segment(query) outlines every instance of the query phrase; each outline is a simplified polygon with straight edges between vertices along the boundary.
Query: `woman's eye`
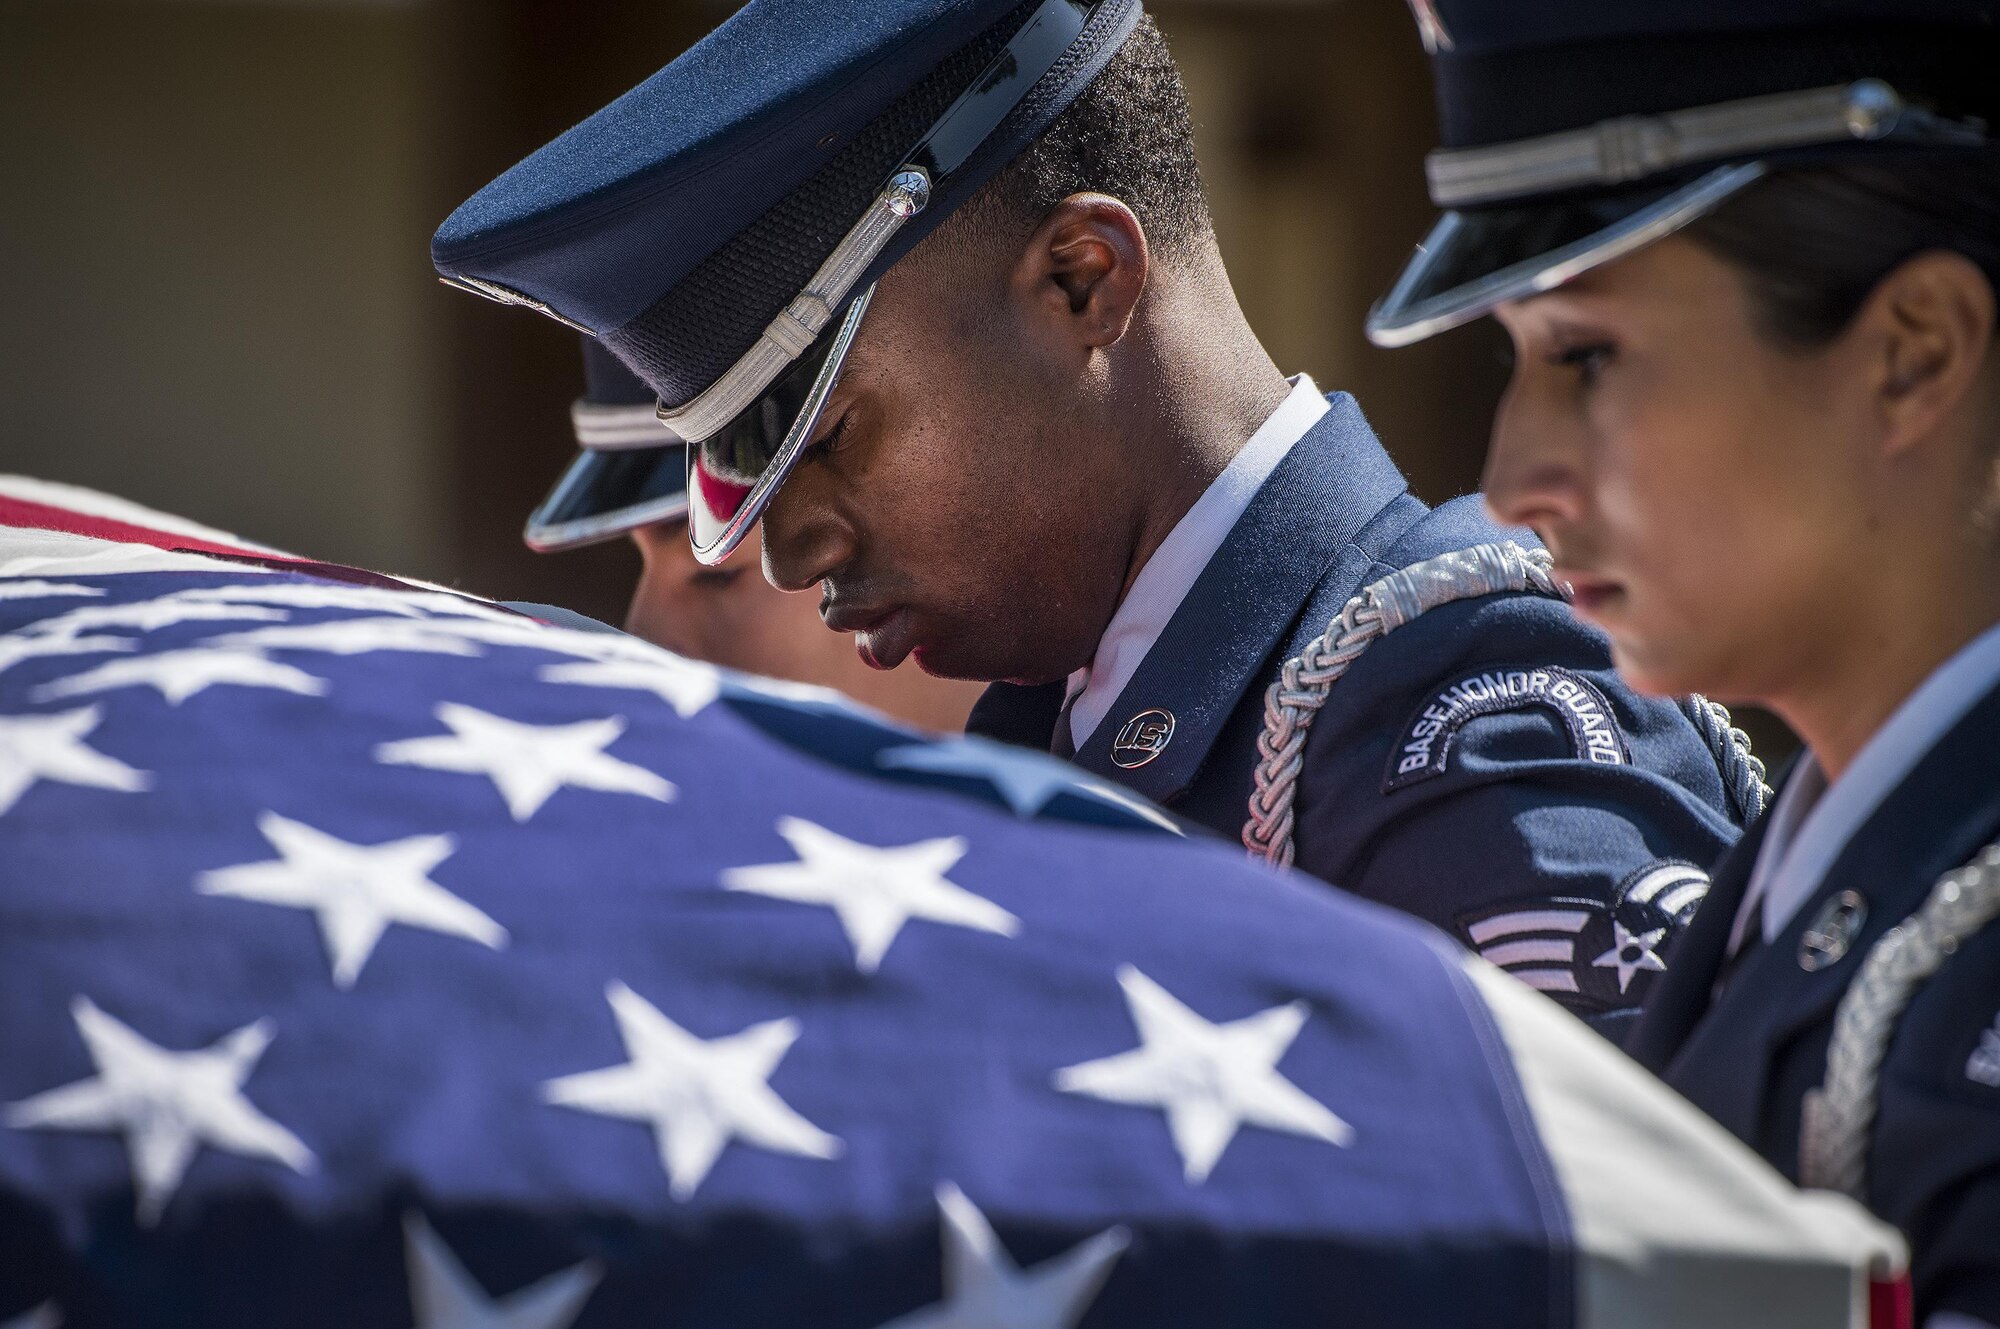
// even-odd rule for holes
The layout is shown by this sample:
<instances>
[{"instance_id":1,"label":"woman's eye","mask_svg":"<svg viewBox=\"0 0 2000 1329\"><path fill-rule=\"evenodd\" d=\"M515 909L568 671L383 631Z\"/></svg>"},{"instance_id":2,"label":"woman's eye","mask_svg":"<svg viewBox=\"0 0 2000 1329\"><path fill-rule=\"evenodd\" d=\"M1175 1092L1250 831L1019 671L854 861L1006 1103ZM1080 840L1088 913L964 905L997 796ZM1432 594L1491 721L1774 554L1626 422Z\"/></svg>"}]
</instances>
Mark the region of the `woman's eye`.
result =
<instances>
[{"instance_id":1,"label":"woman's eye","mask_svg":"<svg viewBox=\"0 0 2000 1329\"><path fill-rule=\"evenodd\" d=\"M1588 386L1595 384L1614 356L1615 348L1609 343L1597 342L1579 344L1559 349L1551 358L1551 364L1576 370L1583 385Z\"/></svg>"}]
</instances>

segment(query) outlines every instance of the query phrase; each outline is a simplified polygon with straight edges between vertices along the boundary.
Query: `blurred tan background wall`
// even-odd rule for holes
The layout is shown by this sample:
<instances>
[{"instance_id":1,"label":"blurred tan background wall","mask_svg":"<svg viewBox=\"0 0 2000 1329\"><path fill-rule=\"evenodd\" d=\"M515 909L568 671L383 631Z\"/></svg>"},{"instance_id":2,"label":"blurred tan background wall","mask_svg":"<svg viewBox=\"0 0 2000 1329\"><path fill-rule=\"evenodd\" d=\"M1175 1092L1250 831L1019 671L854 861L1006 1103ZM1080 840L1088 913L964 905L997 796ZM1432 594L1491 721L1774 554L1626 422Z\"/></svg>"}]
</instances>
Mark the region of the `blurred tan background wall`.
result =
<instances>
[{"instance_id":1,"label":"blurred tan background wall","mask_svg":"<svg viewBox=\"0 0 2000 1329\"><path fill-rule=\"evenodd\" d=\"M6 0L0 21L0 467L101 487L325 556L415 568L451 567L452 542L439 521L449 414L419 242L430 219L440 113L423 17L397 5L96 4L86 0Z\"/></svg>"},{"instance_id":2,"label":"blurred tan background wall","mask_svg":"<svg viewBox=\"0 0 2000 1329\"><path fill-rule=\"evenodd\" d=\"M303 552L617 617L637 563L621 546L541 559L518 545L520 521L568 456L566 405L579 388L573 335L550 322L439 288L426 261L429 232L457 201L532 147L661 65L728 12L701 0L3 0L0 12L0 468L96 486ZM1356 392L1426 497L1470 488L1501 369L1479 334L1392 355L1365 346L1359 322L1429 218L1419 166L1433 129L1422 53L1401 0L1167 0L1156 11L1185 69L1222 243L1250 314L1282 365Z\"/></svg>"}]
</instances>

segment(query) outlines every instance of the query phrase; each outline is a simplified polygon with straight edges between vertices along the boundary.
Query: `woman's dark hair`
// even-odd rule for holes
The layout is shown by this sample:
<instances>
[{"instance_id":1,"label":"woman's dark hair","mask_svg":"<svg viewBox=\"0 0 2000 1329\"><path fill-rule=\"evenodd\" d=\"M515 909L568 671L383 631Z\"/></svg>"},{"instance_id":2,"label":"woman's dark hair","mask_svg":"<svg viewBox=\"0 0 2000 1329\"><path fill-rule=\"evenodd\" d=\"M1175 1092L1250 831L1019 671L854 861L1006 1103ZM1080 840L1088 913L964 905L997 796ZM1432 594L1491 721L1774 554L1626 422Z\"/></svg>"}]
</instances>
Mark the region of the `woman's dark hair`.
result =
<instances>
[{"instance_id":1,"label":"woman's dark hair","mask_svg":"<svg viewBox=\"0 0 2000 1329\"><path fill-rule=\"evenodd\" d=\"M1779 342L1807 348L1825 345L1846 330L1875 286L1899 264L1918 253L1940 249L1958 252L1979 267L2000 293L2000 155L1984 152L1968 156L1883 159L1859 163L1802 166L1776 171L1688 228L1688 235L1739 269L1747 282L1759 323Z\"/></svg>"}]
</instances>

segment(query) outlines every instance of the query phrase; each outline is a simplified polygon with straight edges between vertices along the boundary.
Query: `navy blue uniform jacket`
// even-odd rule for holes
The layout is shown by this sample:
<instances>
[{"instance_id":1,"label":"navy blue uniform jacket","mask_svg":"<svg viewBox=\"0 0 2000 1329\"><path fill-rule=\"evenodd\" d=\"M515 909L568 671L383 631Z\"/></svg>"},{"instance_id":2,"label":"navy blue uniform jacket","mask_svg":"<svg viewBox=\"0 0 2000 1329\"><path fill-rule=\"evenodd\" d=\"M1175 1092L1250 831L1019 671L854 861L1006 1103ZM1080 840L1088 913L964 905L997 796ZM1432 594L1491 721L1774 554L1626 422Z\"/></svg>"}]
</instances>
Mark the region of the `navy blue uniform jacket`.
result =
<instances>
[{"instance_id":1,"label":"navy blue uniform jacket","mask_svg":"<svg viewBox=\"0 0 2000 1329\"><path fill-rule=\"evenodd\" d=\"M1636 697L1616 679L1605 642L1557 600L1527 594L1484 597L1437 608L1370 646L1334 687L1309 736L1297 803L1296 864L1320 878L1427 918L1618 1037L1707 884L1702 870L1737 838L1740 820L1711 753L1676 703ZM1415 498L1349 395L1334 393L1329 411L1282 460L1180 606L1124 692L1074 760L1235 841L1246 819L1267 685L1363 586L1409 564L1483 542L1534 537L1491 524L1476 496L1431 509ZM994 685L973 710L971 732L1048 750L1065 685ZM1132 716L1156 708L1174 715L1173 736L1154 761L1127 771L1112 761L1112 743Z\"/></svg>"},{"instance_id":2,"label":"navy blue uniform jacket","mask_svg":"<svg viewBox=\"0 0 2000 1329\"><path fill-rule=\"evenodd\" d=\"M1936 882L2000 837L2000 689L1995 689L1931 750L1855 834L1814 894L1784 930L1741 958L1718 998L1710 999L1763 836L1759 825L1718 865L1709 902L1674 950L1633 1034L1631 1052L1788 1176L1797 1178L1802 1097L1823 1081L1835 1010L1872 944L1920 908ZM1891 1039L1881 1071L1863 1199L1911 1240L1918 1319L1950 1309L2000 1326L2000 922L1966 940L1917 991ZM1867 918L1841 961L1814 973L1800 965L1802 937L1831 899L1850 889L1867 901Z\"/></svg>"}]
</instances>

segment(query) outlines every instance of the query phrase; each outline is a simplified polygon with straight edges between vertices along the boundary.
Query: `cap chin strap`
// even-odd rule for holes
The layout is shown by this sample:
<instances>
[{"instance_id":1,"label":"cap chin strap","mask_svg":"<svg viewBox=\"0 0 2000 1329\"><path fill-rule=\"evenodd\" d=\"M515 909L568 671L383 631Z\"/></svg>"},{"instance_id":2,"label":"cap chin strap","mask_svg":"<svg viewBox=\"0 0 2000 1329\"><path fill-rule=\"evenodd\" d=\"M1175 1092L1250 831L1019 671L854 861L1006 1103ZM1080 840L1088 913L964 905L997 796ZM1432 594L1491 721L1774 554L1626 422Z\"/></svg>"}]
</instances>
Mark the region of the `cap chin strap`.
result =
<instances>
[{"instance_id":1,"label":"cap chin strap","mask_svg":"<svg viewBox=\"0 0 2000 1329\"><path fill-rule=\"evenodd\" d=\"M662 426L656 415L656 402L610 404L578 399L571 406L571 416L575 437L582 448L593 451L620 451L655 448L679 443L678 439Z\"/></svg>"},{"instance_id":2,"label":"cap chin strap","mask_svg":"<svg viewBox=\"0 0 2000 1329\"><path fill-rule=\"evenodd\" d=\"M752 347L713 384L681 407L658 406L655 424L665 426L675 437L642 443L631 441L594 442L579 431L579 441L587 449L613 450L671 442L699 442L720 430L750 405L814 342L861 276L907 220L925 208L931 193L930 176L920 167L904 167L893 176L861 219L849 230L801 292L768 324ZM529 308L594 338L596 331L563 315L544 302L494 282L469 277L440 276L441 282L497 302Z\"/></svg>"},{"instance_id":3,"label":"cap chin strap","mask_svg":"<svg viewBox=\"0 0 2000 1329\"><path fill-rule=\"evenodd\" d=\"M1984 124L1949 120L1907 102L1887 82L1873 78L1818 89L1762 96L1661 114L1619 117L1586 128L1484 147L1435 150L1426 157L1431 197L1440 208L1473 207L1576 189L1608 187L1640 181L1686 166L1830 144L1898 138L1975 146L1987 141Z\"/></svg>"},{"instance_id":4,"label":"cap chin strap","mask_svg":"<svg viewBox=\"0 0 2000 1329\"><path fill-rule=\"evenodd\" d=\"M789 366L809 349L857 282L902 226L927 205L932 187L928 174L919 167L900 170L817 270L803 291L772 319L752 347L709 387L680 407L659 406L657 420L681 440L698 442L714 435L751 405Z\"/></svg>"}]
</instances>

